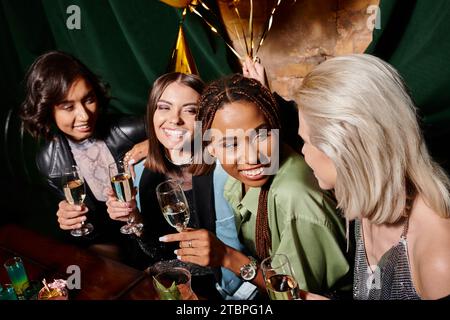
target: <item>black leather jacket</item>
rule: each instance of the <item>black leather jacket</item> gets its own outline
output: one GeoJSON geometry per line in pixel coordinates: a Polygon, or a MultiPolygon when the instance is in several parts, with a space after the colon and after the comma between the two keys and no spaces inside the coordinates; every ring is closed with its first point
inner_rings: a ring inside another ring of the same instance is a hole
{"type": "MultiPolygon", "coordinates": [[[[137,143],[146,139],[146,122],[144,117],[102,115],[99,120],[95,134],[96,138],[104,140],[114,159],[118,160],[137,143]]],[[[46,143],[42,148],[37,155],[36,160],[37,167],[41,174],[46,180],[50,188],[58,197],[61,200],[65,199],[61,182],[61,172],[69,166],[76,164],[72,154],[66,136],[61,133],[57,133],[52,140],[46,143]]],[[[119,242],[123,240],[119,231],[120,227],[124,223],[111,220],[107,214],[105,202],[97,201],[87,184],[86,183],[86,194],[85,203],[89,209],[87,216],[89,222],[94,225],[94,232],[82,239],[76,240],[87,245],[95,243],[114,242],[119,242]]]]}

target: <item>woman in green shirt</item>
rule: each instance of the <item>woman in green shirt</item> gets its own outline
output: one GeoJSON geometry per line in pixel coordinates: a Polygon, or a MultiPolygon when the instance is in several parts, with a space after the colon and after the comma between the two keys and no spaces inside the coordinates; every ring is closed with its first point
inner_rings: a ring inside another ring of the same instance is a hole
{"type": "MultiPolygon", "coordinates": [[[[350,268],[345,255],[345,229],[335,210],[336,204],[332,197],[321,191],[312,173],[300,155],[278,141],[280,125],[278,107],[272,94],[258,81],[237,74],[211,83],[202,95],[197,120],[202,121],[203,147],[202,158],[195,159],[194,174],[199,175],[208,173],[213,168],[211,159],[203,159],[203,154],[209,154],[218,159],[230,177],[226,183],[224,195],[234,210],[239,237],[247,248],[250,255],[260,261],[273,254],[282,253],[288,256],[301,289],[323,294],[338,290],[350,290],[351,277],[350,268]]],[[[162,237],[161,242],[180,241],[180,249],[175,251],[180,260],[215,267],[225,267],[261,288],[266,288],[259,267],[254,277],[245,276],[242,271],[250,271],[255,265],[253,258],[222,243],[211,233],[205,230],[192,230],[162,237]]]]}

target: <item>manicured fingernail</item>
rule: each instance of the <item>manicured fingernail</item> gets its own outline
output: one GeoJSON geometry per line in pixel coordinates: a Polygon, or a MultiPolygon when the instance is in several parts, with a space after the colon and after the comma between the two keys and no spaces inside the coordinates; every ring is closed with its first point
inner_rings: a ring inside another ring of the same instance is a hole
{"type": "Polygon", "coordinates": [[[159,238],[159,241],[162,242],[166,242],[167,240],[168,239],[164,236],[163,236],[159,238]]]}
{"type": "Polygon", "coordinates": [[[178,250],[174,250],[174,254],[178,256],[178,250]]]}
{"type": "Polygon", "coordinates": [[[177,256],[177,259],[180,260],[182,259],[181,256],[177,256]]]}

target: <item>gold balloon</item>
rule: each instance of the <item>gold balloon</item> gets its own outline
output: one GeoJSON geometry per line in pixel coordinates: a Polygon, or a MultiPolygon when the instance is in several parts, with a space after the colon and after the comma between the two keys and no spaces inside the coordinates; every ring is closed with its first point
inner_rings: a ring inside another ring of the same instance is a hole
{"type": "Polygon", "coordinates": [[[169,5],[176,8],[184,8],[188,6],[193,0],[160,0],[160,1],[169,5]]]}
{"type": "Polygon", "coordinates": [[[198,75],[198,71],[196,66],[195,61],[191,53],[186,40],[182,24],[180,24],[179,30],[174,50],[173,50],[171,58],[168,69],[168,72],[179,72],[189,74],[194,74],[198,75]]]}

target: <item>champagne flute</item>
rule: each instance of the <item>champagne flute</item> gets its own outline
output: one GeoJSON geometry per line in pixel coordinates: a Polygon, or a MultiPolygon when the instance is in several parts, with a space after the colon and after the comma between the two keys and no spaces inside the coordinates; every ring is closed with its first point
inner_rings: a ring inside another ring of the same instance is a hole
{"type": "MultiPolygon", "coordinates": [[[[170,179],[159,184],[156,189],[157,198],[162,212],[167,222],[179,232],[185,231],[190,219],[190,212],[189,205],[184,192],[180,184],[175,179],[170,179]]],[[[170,269],[175,269],[178,267],[186,268],[190,272],[192,276],[204,276],[209,274],[213,274],[213,270],[209,267],[200,266],[194,263],[184,262],[177,259],[171,260],[161,261],[162,264],[170,269]]],[[[157,263],[153,266],[156,267],[157,263]]]]}
{"type": "Polygon", "coordinates": [[[299,300],[300,298],[298,284],[296,280],[288,258],[285,254],[276,254],[261,261],[261,267],[264,277],[268,294],[271,300],[299,300]]]}
{"type": "MultiPolygon", "coordinates": [[[[65,197],[67,202],[73,205],[77,205],[82,206],[86,195],[85,185],[84,180],[80,173],[79,167],[73,165],[63,172],[62,177],[62,184],[65,197]]],[[[72,229],[70,233],[73,236],[78,237],[90,234],[94,228],[91,223],[87,223],[81,222],[82,226],[76,229],[72,229]]]]}
{"type": "MultiPolygon", "coordinates": [[[[111,184],[117,198],[121,202],[128,202],[132,200],[134,194],[133,190],[134,190],[132,177],[130,173],[128,164],[122,160],[109,164],[109,173],[111,180],[111,184]]],[[[143,223],[135,223],[135,216],[131,213],[128,217],[127,224],[121,227],[120,232],[123,234],[130,234],[135,233],[141,231],[143,227],[143,223]]]]}
{"type": "Polygon", "coordinates": [[[166,181],[159,184],[156,189],[157,196],[160,207],[163,214],[167,222],[179,232],[185,231],[190,218],[190,213],[188,203],[185,195],[180,185],[174,179],[170,179],[166,181]]]}

